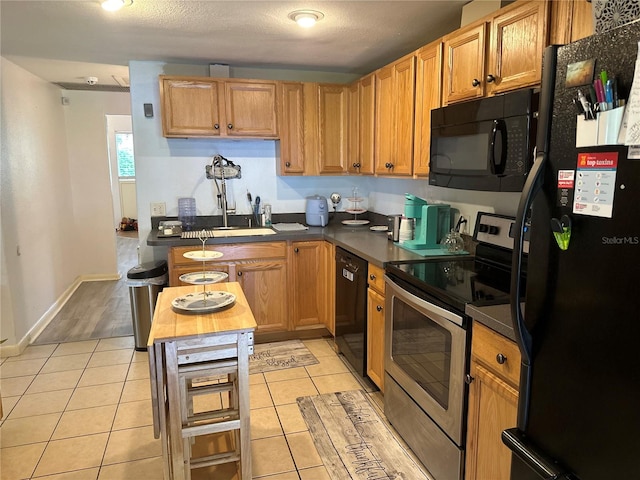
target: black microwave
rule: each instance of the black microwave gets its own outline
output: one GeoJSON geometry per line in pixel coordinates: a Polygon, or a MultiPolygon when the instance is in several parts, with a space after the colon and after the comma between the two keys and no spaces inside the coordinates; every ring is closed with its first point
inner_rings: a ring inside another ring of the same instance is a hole
{"type": "Polygon", "coordinates": [[[472,190],[515,192],[521,191],[532,164],[536,135],[538,98],[539,94],[531,88],[510,93],[443,107],[432,111],[429,185],[472,190]]]}

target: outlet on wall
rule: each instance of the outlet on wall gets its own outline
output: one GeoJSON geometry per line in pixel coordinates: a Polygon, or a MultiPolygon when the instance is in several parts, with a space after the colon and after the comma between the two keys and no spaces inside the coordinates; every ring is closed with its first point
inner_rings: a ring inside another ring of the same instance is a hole
{"type": "Polygon", "coordinates": [[[151,216],[165,216],[166,214],[166,206],[165,202],[151,202],[151,216]]]}

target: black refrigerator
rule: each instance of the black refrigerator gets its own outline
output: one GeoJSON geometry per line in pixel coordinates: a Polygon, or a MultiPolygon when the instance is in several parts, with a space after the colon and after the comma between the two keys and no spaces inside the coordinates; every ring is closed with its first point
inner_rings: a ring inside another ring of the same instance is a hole
{"type": "Polygon", "coordinates": [[[519,203],[515,233],[515,245],[521,249],[525,236],[530,242],[524,312],[516,300],[525,289],[519,282],[522,258],[516,247],[512,279],[512,314],[522,361],[517,424],[502,433],[502,441],[513,451],[511,480],[567,479],[592,480],[640,478],[640,157],[633,149],[618,143],[616,126],[609,117],[622,115],[612,109],[631,93],[640,36],[640,24],[635,23],[567,45],[545,50],[541,91],[536,158],[519,203]],[[581,95],[589,102],[592,82],[604,70],[615,79],[617,98],[593,119],[577,106],[581,95]],[[604,136],[601,128],[615,131],[604,136]]]}

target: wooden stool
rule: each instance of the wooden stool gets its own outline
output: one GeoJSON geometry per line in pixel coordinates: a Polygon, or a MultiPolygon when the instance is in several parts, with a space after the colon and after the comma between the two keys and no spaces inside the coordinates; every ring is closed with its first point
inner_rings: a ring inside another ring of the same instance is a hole
{"type": "Polygon", "coordinates": [[[241,480],[251,480],[250,418],[249,413],[248,358],[253,349],[253,333],[242,332],[222,334],[210,337],[181,340],[165,343],[167,378],[167,391],[169,398],[169,440],[173,477],[191,480],[191,469],[231,462],[240,463],[241,480]],[[218,395],[219,403],[204,409],[194,408],[194,401],[200,397],[218,395]],[[208,438],[224,443],[220,438],[225,435],[231,440],[225,442],[231,447],[221,453],[203,444],[208,438]]]}

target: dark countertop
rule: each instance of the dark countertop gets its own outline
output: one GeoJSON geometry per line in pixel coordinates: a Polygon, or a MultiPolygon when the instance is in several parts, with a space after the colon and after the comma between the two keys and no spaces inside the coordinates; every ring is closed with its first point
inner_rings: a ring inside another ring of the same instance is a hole
{"type": "MultiPolygon", "coordinates": [[[[310,227],[306,230],[298,231],[277,232],[272,235],[210,238],[205,242],[209,245],[233,243],[243,243],[285,241],[327,240],[335,245],[343,248],[377,266],[383,268],[387,262],[395,261],[418,260],[425,258],[403,248],[388,240],[387,232],[374,232],[369,229],[370,225],[384,224],[383,218],[376,218],[368,225],[355,227],[343,225],[338,218],[334,219],[325,227],[310,227]]],[[[515,333],[512,325],[510,305],[499,305],[479,307],[467,305],[465,313],[495,331],[515,341],[515,333]]],[[[183,239],[179,237],[158,237],[157,222],[147,238],[147,245],[167,247],[195,245],[201,245],[200,239],[183,239]]],[[[279,221],[305,223],[299,218],[284,218],[279,221]]]]}
{"type": "MultiPolygon", "coordinates": [[[[207,238],[206,245],[233,243],[243,243],[285,241],[326,240],[347,250],[373,264],[383,268],[387,262],[399,260],[417,260],[425,258],[396,245],[388,240],[387,232],[372,232],[369,227],[375,224],[355,227],[343,225],[339,222],[331,222],[325,227],[311,227],[303,231],[276,232],[274,235],[207,238]]],[[[183,239],[179,237],[158,237],[158,229],[153,229],[147,238],[147,245],[170,247],[177,246],[200,245],[200,239],[183,239]]]]}
{"type": "Polygon", "coordinates": [[[478,321],[488,327],[515,342],[515,332],[513,326],[511,314],[511,308],[510,304],[486,306],[479,307],[468,304],[466,307],[465,313],[473,318],[474,321],[478,321]]]}

